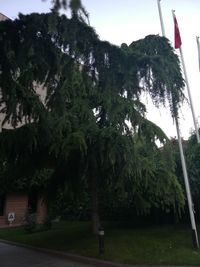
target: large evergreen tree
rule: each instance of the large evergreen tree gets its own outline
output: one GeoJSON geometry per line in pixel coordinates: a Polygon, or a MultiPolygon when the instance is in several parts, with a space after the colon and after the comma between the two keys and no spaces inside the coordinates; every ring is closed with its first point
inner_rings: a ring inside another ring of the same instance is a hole
{"type": "Polygon", "coordinates": [[[173,116],[177,115],[178,108],[183,98],[182,90],[184,85],[178,59],[166,38],[151,35],[128,46],[124,43],[121,48],[104,41],[100,41],[94,30],[84,21],[83,14],[87,19],[87,14],[80,1],[70,1],[69,6],[72,11],[72,16],[69,20],[65,15],[58,15],[59,1],[54,1],[55,5],[51,13],[43,14],[19,15],[19,20],[0,22],[0,67],[1,111],[5,116],[3,123],[8,122],[15,128],[11,130],[4,130],[0,136],[0,147],[2,154],[2,160],[7,177],[29,177],[38,169],[48,168],[53,170],[51,178],[48,183],[49,189],[54,190],[56,186],[66,182],[78,184],[82,179],[86,179],[91,192],[92,206],[93,228],[96,232],[99,225],[98,202],[98,185],[102,183],[122,183],[125,188],[130,180],[132,194],[139,199],[144,199],[152,205],[160,203],[164,205],[174,205],[176,201],[181,205],[183,204],[182,192],[173,173],[173,164],[167,165],[168,154],[157,147],[156,143],[157,139],[167,148],[167,138],[161,130],[145,118],[146,107],[141,102],[141,92],[148,92],[157,106],[168,102],[173,116]],[[41,87],[45,96],[43,102],[38,94],[37,87],[41,87]],[[153,157],[154,161],[149,161],[149,154],[153,157]],[[173,193],[174,198],[168,197],[173,193]]]}

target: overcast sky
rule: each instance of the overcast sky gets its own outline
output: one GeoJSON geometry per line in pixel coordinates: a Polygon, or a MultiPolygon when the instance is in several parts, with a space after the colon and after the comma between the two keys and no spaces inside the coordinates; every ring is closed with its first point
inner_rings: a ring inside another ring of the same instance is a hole
{"type": "MultiPolygon", "coordinates": [[[[161,30],[157,4],[157,0],[82,0],[83,4],[90,15],[90,23],[95,29],[100,39],[109,41],[114,44],[119,45],[124,42],[129,44],[133,41],[143,38],[147,35],[152,34],[161,34],[161,30]]],[[[198,66],[198,59],[196,37],[200,35],[200,0],[162,0],[161,4],[166,34],[173,44],[174,42],[173,38],[174,32],[173,22],[171,10],[175,8],[182,40],[182,47],[186,65],[195,112],[200,124],[200,74],[198,66]]],[[[0,12],[12,19],[16,18],[19,12],[27,14],[33,12],[48,12],[50,7],[50,0],[44,2],[40,0],[0,0],[0,12]]],[[[148,99],[148,118],[156,123],[166,132],[168,136],[176,137],[176,129],[170,116],[168,109],[155,109],[148,99]]],[[[191,112],[189,106],[185,103],[181,110],[181,117],[180,124],[182,134],[186,139],[193,128],[194,129],[191,112]]]]}

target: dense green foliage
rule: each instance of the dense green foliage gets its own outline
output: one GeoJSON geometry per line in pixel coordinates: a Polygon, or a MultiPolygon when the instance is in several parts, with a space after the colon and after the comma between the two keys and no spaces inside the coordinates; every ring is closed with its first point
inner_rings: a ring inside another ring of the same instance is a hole
{"type": "Polygon", "coordinates": [[[93,199],[93,210],[98,208],[97,193],[103,198],[103,191],[97,188],[106,188],[108,197],[112,191],[113,201],[116,192],[116,197],[137,207],[138,211],[147,212],[153,206],[171,207],[177,204],[182,208],[184,201],[182,191],[174,174],[174,167],[167,138],[161,129],[145,118],[146,107],[141,102],[141,96],[143,92],[149,93],[157,107],[161,104],[169,103],[172,115],[177,115],[179,106],[183,98],[182,90],[184,85],[178,59],[166,38],[150,35],[129,45],[124,44],[120,47],[111,44],[100,40],[95,32],[84,20],[81,14],[87,15],[80,1],[70,1],[69,6],[73,12],[70,19],[63,15],[58,15],[59,1],[54,1],[55,5],[52,13],[42,14],[20,15],[16,21],[5,21],[0,23],[0,82],[2,111],[5,115],[4,123],[8,122],[15,128],[11,130],[4,130],[0,135],[0,147],[3,165],[3,178],[15,185],[18,180],[21,185],[30,188],[34,183],[52,193],[66,184],[77,191],[86,188],[90,192],[89,196],[93,199]],[[45,96],[42,102],[38,92],[39,86],[45,96]],[[163,147],[159,148],[156,143],[159,140],[163,147]],[[40,179],[46,171],[45,179],[40,179]]]}
{"type": "MultiPolygon", "coordinates": [[[[199,159],[200,153],[200,145],[197,143],[195,134],[193,132],[189,138],[188,140],[183,140],[183,144],[186,161],[189,180],[194,206],[195,214],[195,218],[196,216],[197,220],[200,218],[200,207],[199,203],[200,195],[200,157],[199,159]]],[[[178,145],[178,140],[175,139],[171,140],[171,141],[173,145],[173,149],[175,157],[176,166],[175,171],[176,169],[176,177],[177,175],[179,181],[182,186],[182,188],[185,188],[184,179],[183,175],[181,162],[178,145]]],[[[187,213],[187,209],[186,207],[185,213],[187,213]]]]}

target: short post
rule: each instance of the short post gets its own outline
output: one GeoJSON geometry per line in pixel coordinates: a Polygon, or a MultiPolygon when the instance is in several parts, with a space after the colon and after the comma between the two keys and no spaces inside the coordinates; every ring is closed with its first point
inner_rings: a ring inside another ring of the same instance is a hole
{"type": "Polygon", "coordinates": [[[98,234],[99,242],[99,255],[102,256],[103,255],[105,251],[104,240],[104,231],[103,226],[102,228],[100,225],[98,234]]]}

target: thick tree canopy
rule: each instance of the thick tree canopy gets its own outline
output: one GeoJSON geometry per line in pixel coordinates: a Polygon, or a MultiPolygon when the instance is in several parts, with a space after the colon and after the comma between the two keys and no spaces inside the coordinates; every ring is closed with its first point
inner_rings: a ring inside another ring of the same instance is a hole
{"type": "MultiPolygon", "coordinates": [[[[176,115],[178,107],[183,99],[183,89],[184,83],[182,78],[178,59],[166,38],[151,35],[128,46],[124,43],[121,48],[100,40],[94,30],[85,23],[76,12],[72,12],[72,19],[53,13],[43,14],[20,15],[18,20],[0,22],[0,68],[1,112],[5,114],[4,123],[8,122],[16,129],[3,131],[0,136],[0,148],[2,152],[2,159],[7,177],[15,175],[15,179],[29,176],[37,169],[49,168],[53,170],[50,187],[68,181],[76,183],[82,179],[92,180],[95,176],[98,181],[118,184],[125,179],[124,188],[132,188],[132,194],[140,200],[146,198],[146,202],[155,204],[172,205],[178,200],[179,204],[183,205],[183,195],[175,176],[173,162],[169,167],[167,138],[161,130],[145,118],[145,107],[140,100],[142,92],[148,92],[157,106],[169,102],[172,115],[176,115]],[[160,140],[164,145],[164,149],[159,149],[156,144],[156,140],[160,140]],[[39,86],[45,96],[42,102],[38,90],[39,86]]],[[[73,6],[72,11],[77,9],[73,6]]]]}
{"type": "Polygon", "coordinates": [[[138,102],[141,91],[149,91],[152,97],[156,103],[164,103],[168,98],[173,115],[182,98],[183,82],[177,57],[174,53],[166,38],[157,36],[148,36],[143,40],[132,43],[129,47],[123,44],[121,49],[106,42],[100,41],[92,28],[79,21],[77,17],[70,19],[50,13],[51,14],[34,14],[26,16],[20,15],[20,20],[1,22],[0,32],[1,36],[0,44],[1,62],[0,82],[2,93],[2,102],[6,104],[4,110],[7,119],[11,119],[12,125],[16,126],[18,120],[22,120],[24,116],[30,118],[39,118],[44,110],[35,91],[35,87],[41,84],[47,89],[46,109],[55,109],[60,113],[68,101],[68,108],[75,93],[77,97],[84,92],[88,99],[88,104],[91,108],[96,109],[96,113],[102,123],[104,108],[107,114],[103,120],[115,120],[119,113],[125,115],[121,120],[123,125],[125,118],[134,120],[135,110],[141,112],[143,107],[138,102]],[[119,103],[123,112],[115,111],[115,117],[108,116],[114,102],[119,103]],[[60,97],[64,105],[56,105],[60,97]],[[126,109],[131,108],[134,110],[124,110],[124,105],[126,109]]]}

